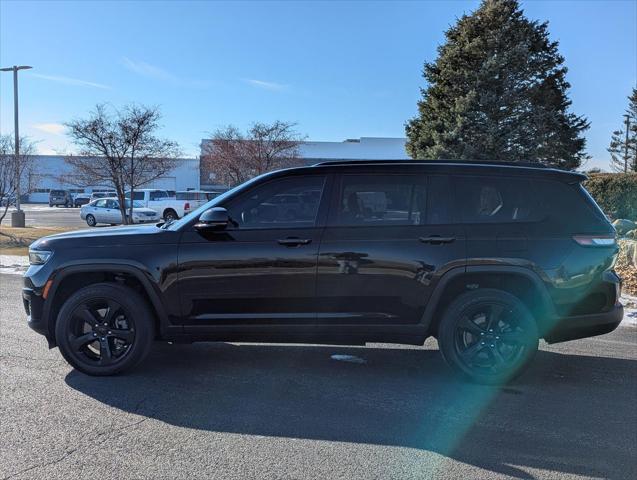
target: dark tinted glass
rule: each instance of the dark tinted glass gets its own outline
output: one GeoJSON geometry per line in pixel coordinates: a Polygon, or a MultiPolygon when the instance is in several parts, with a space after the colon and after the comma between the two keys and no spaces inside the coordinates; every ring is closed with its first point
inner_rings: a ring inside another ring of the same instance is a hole
{"type": "Polygon", "coordinates": [[[455,183],[456,200],[455,205],[456,209],[455,217],[465,223],[509,223],[538,221],[544,218],[546,211],[538,199],[542,196],[540,192],[543,183],[521,177],[457,177],[455,183]]]}
{"type": "Polygon", "coordinates": [[[344,175],[340,183],[336,211],[331,216],[331,225],[417,225],[425,223],[426,198],[425,177],[418,175],[409,176],[405,175],[344,175]]]}
{"type": "MultiPolygon", "coordinates": [[[[149,199],[152,201],[167,198],[168,194],[164,191],[151,191],[150,194],[149,199]]],[[[139,200],[139,198],[135,197],[134,200],[139,200]]]]}
{"type": "Polygon", "coordinates": [[[255,228],[310,227],[315,225],[326,176],[291,177],[272,181],[255,188],[234,200],[226,206],[232,220],[238,223],[238,228],[255,228]],[[309,200],[301,202],[300,197],[309,200]]]}

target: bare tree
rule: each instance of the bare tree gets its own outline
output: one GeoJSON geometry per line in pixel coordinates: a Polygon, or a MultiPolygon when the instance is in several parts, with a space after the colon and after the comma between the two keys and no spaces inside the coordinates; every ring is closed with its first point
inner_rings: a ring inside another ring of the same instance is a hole
{"type": "Polygon", "coordinates": [[[133,204],[132,200],[135,189],[161,177],[174,168],[174,159],[180,155],[180,150],[176,142],[155,137],[161,115],[157,107],[150,107],[131,104],[119,110],[99,104],[88,118],[75,120],[66,124],[69,136],[79,149],[79,156],[67,156],[64,161],[74,169],[72,177],[65,180],[80,185],[104,185],[113,187],[117,194],[123,223],[132,222],[133,204]],[[125,193],[130,190],[130,202],[128,216],[126,210],[125,193]]]}
{"type": "Polygon", "coordinates": [[[296,124],[276,120],[273,124],[255,123],[244,135],[235,127],[230,125],[218,130],[212,135],[212,139],[204,143],[202,150],[202,166],[205,172],[214,174],[218,182],[231,186],[245,182],[249,179],[266,172],[278,169],[301,165],[302,161],[300,157],[299,147],[303,139],[295,129],[296,124]]]}
{"type": "Polygon", "coordinates": [[[16,157],[15,152],[14,137],[11,133],[6,135],[0,135],[0,224],[5,217],[9,208],[14,201],[18,194],[17,189],[17,184],[18,174],[21,181],[21,195],[30,192],[34,186],[32,185],[33,157],[35,150],[35,144],[26,137],[20,137],[20,154],[16,157]]]}

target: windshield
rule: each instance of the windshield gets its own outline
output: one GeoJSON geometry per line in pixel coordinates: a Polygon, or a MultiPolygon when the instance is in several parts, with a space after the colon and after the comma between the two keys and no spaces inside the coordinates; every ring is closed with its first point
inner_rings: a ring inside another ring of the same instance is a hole
{"type": "Polygon", "coordinates": [[[252,179],[229,190],[209,201],[178,220],[164,224],[163,228],[174,231],[179,230],[182,226],[186,225],[193,219],[197,218],[206,210],[215,206],[221,206],[225,200],[236,192],[245,188],[259,181],[266,176],[272,175],[271,173],[267,173],[252,179]]]}

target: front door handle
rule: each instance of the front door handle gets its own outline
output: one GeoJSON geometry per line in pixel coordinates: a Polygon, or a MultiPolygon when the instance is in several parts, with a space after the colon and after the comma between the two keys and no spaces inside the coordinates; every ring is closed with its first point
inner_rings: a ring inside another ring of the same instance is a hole
{"type": "Polygon", "coordinates": [[[287,238],[285,239],[279,239],[278,242],[281,245],[290,247],[310,244],[312,240],[310,239],[291,238],[287,238]]]}
{"type": "Polygon", "coordinates": [[[419,240],[420,241],[424,243],[437,244],[442,244],[451,243],[455,241],[457,239],[454,237],[444,237],[436,235],[431,235],[433,236],[424,237],[420,237],[419,240]]]}

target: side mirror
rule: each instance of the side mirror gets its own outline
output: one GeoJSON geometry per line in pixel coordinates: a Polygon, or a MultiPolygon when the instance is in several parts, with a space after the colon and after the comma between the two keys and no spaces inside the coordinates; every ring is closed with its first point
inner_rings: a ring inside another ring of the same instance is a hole
{"type": "Polygon", "coordinates": [[[213,207],[203,212],[200,216],[197,223],[194,225],[195,229],[201,230],[208,229],[214,229],[221,230],[226,228],[230,222],[230,218],[226,209],[222,207],[213,207]]]}

